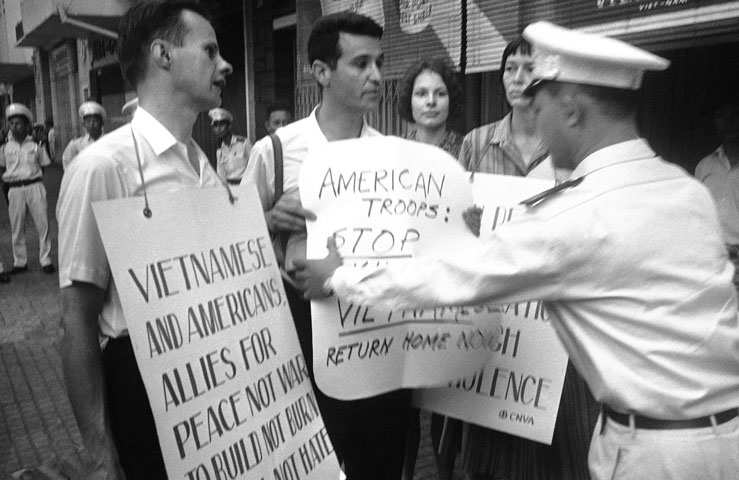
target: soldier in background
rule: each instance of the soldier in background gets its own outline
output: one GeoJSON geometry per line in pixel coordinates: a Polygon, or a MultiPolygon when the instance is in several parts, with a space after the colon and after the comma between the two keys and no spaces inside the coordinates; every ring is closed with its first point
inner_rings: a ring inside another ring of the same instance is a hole
{"type": "Polygon", "coordinates": [[[231,113],[227,110],[219,107],[209,111],[209,115],[213,131],[219,144],[217,151],[217,174],[230,184],[235,185],[239,184],[244,173],[251,149],[252,145],[248,138],[243,136],[233,134],[231,128],[233,117],[231,113]]]}
{"type": "Polygon", "coordinates": [[[69,165],[80,152],[100,138],[103,133],[103,126],[106,120],[107,116],[105,109],[99,104],[93,101],[89,101],[82,104],[79,109],[79,115],[83,122],[84,127],[86,131],[85,135],[72,140],[68,145],[63,154],[63,166],[66,171],[69,165]]]}
{"type": "Polygon", "coordinates": [[[46,190],[43,183],[43,171],[51,162],[45,150],[30,137],[32,117],[31,112],[26,106],[19,103],[13,103],[6,108],[5,114],[12,135],[8,142],[0,149],[0,171],[4,189],[7,189],[8,207],[12,233],[12,242],[14,265],[11,274],[21,273],[27,270],[27,255],[25,235],[26,212],[30,212],[39,235],[39,261],[45,274],[51,274],[56,271],[51,259],[51,241],[48,224],[46,190]]]}

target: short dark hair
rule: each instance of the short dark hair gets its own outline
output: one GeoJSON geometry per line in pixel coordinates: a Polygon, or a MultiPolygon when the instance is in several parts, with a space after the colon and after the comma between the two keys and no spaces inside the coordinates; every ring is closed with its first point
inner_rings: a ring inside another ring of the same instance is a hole
{"type": "Polygon", "coordinates": [[[366,16],[349,11],[344,11],[320,17],[314,24],[308,38],[308,59],[311,66],[315,60],[320,60],[326,63],[332,70],[336,68],[337,62],[341,54],[339,43],[339,33],[346,33],[367,36],[374,38],[381,39],[383,34],[383,29],[373,20],[366,16]]]}
{"type": "Polygon", "coordinates": [[[532,53],[532,48],[530,43],[520,35],[519,35],[507,44],[502,54],[499,72],[499,78],[502,84],[507,58],[516,53],[530,56],[532,53]]]}
{"type": "Polygon", "coordinates": [[[158,38],[165,39],[180,47],[183,43],[188,30],[181,20],[181,15],[184,10],[189,10],[206,18],[209,22],[212,18],[207,8],[196,0],[145,0],[133,5],[122,17],[119,24],[118,53],[120,66],[124,77],[135,87],[140,83],[146,72],[148,50],[152,42],[158,38]]]}
{"type": "Polygon", "coordinates": [[[535,88],[547,87],[552,94],[557,94],[565,83],[569,83],[576,86],[578,89],[596,101],[601,106],[601,110],[609,116],[616,118],[623,118],[637,115],[641,99],[641,94],[640,90],[624,89],[604,86],[553,81],[544,81],[535,88]]]}
{"type": "Polygon", "coordinates": [[[276,101],[268,104],[266,111],[267,119],[274,111],[284,111],[288,112],[293,117],[293,109],[291,105],[284,101],[276,101]]]}
{"type": "Polygon", "coordinates": [[[423,59],[412,64],[405,73],[400,82],[399,91],[399,96],[398,111],[401,118],[409,122],[414,122],[412,111],[411,103],[413,92],[413,87],[417,76],[425,70],[429,70],[440,75],[447,89],[449,96],[449,117],[452,118],[457,116],[463,112],[463,96],[461,88],[458,82],[454,71],[449,63],[443,58],[433,58],[431,59],[423,59]]]}

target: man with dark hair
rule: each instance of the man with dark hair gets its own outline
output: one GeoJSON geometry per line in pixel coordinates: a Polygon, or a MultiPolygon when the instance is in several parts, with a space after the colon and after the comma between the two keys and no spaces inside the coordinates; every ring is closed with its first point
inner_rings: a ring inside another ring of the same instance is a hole
{"type": "Polygon", "coordinates": [[[6,144],[0,148],[0,174],[4,186],[7,190],[8,208],[12,234],[12,245],[14,264],[10,274],[20,273],[28,270],[25,232],[26,212],[30,213],[39,235],[39,261],[44,273],[53,274],[55,269],[51,259],[51,239],[49,231],[46,190],[43,181],[43,171],[51,162],[43,147],[34,141],[31,136],[32,115],[27,107],[19,103],[13,103],[6,108],[5,115],[12,135],[6,144]]]}
{"type": "Polygon", "coordinates": [[[272,134],[279,128],[293,122],[293,111],[290,105],[285,102],[277,101],[268,105],[267,110],[267,119],[265,122],[265,127],[269,135],[272,134]]]}
{"type": "Polygon", "coordinates": [[[730,258],[735,266],[734,284],[739,290],[739,102],[725,104],[716,110],[714,117],[714,126],[722,142],[718,148],[699,162],[695,171],[695,176],[704,183],[711,193],[716,203],[721,223],[723,236],[730,258]]]}
{"type": "MultiPolygon", "coordinates": [[[[383,54],[379,43],[383,30],[370,18],[352,12],[343,12],[323,17],[316,22],[309,37],[308,48],[312,74],[322,91],[321,102],[308,117],[279,129],[276,134],[282,144],[284,177],[282,197],[275,198],[275,161],[272,140],[267,136],[254,145],[243,181],[253,183],[259,192],[269,230],[275,235],[274,248],[286,278],[285,286],[304,355],[312,373],[311,317],[310,306],[291,279],[293,259],[305,258],[306,237],[305,218],[314,218],[312,213],[302,208],[298,188],[298,180],[302,163],[311,149],[331,141],[381,135],[364,122],[364,115],[377,108],[381,90],[383,54]]],[[[398,391],[358,401],[340,401],[324,396],[316,386],[317,399],[330,437],[339,460],[343,464],[349,480],[372,479],[398,479],[401,475],[409,410],[409,391],[398,391]]]]}
{"type": "Polygon", "coordinates": [[[151,479],[167,479],[153,417],[128,334],[127,321],[138,321],[124,317],[91,206],[96,201],[197,188],[223,187],[206,156],[192,138],[192,129],[199,113],[220,105],[226,75],[231,74],[232,66],[221,57],[215,33],[202,4],[194,1],[165,0],[157,2],[139,2],[121,18],[118,50],[124,76],[134,85],[139,99],[139,106],[130,123],[106,135],[80,153],[63,177],[58,205],[60,276],[63,336],[60,348],[67,389],[85,446],[95,463],[95,473],[112,478],[151,479]]]}
{"type": "Polygon", "coordinates": [[[296,277],[309,295],[325,295],[330,291],[357,304],[423,307],[489,302],[503,304],[542,298],[555,328],[571,360],[603,407],[592,437],[588,463],[592,479],[735,479],[739,466],[739,324],[737,320],[737,296],[731,281],[733,268],[724,249],[718,218],[708,190],[683,170],[662,160],[637,133],[635,95],[641,84],[643,70],[664,70],[670,62],[617,40],[560,28],[545,21],[529,25],[523,33],[536,53],[529,91],[535,95],[536,125],[557,167],[574,169],[571,180],[521,203],[527,212],[496,230],[488,242],[453,249],[443,257],[416,259],[382,268],[357,269],[344,268],[331,240],[327,260],[296,262],[296,277]]]}

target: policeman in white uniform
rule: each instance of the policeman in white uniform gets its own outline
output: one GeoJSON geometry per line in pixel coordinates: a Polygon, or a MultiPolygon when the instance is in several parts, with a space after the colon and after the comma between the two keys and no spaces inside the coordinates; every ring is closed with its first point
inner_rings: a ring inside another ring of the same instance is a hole
{"type": "Polygon", "coordinates": [[[81,120],[86,132],[83,136],[76,138],[70,142],[62,155],[62,164],[66,170],[78,154],[83,150],[97,141],[103,133],[103,126],[107,117],[107,113],[101,104],[96,102],[90,101],[82,104],[78,112],[81,120]]]}
{"type": "Polygon", "coordinates": [[[252,145],[248,138],[243,136],[233,134],[231,130],[231,126],[233,119],[232,115],[228,110],[219,107],[209,111],[209,115],[213,131],[219,144],[217,151],[217,171],[218,175],[230,184],[235,185],[239,184],[244,173],[251,149],[252,145]]]}
{"type": "Polygon", "coordinates": [[[106,110],[99,103],[92,101],[87,101],[80,106],[78,113],[81,120],[86,131],[85,135],[72,140],[68,145],[63,154],[63,166],[66,171],[70,164],[79,153],[87,147],[99,139],[103,133],[103,127],[107,118],[106,110]]]}
{"type": "Polygon", "coordinates": [[[46,192],[42,179],[43,169],[51,163],[45,149],[34,141],[29,134],[33,116],[27,107],[19,103],[13,103],[6,108],[5,113],[12,135],[8,142],[0,148],[0,173],[3,182],[8,189],[8,204],[11,227],[14,264],[11,274],[19,273],[27,270],[27,255],[25,233],[26,211],[30,212],[39,235],[39,261],[44,273],[51,274],[56,271],[51,259],[51,242],[48,225],[46,192]]]}
{"type": "Polygon", "coordinates": [[[527,212],[496,230],[489,241],[450,248],[441,257],[418,258],[384,267],[357,269],[342,265],[333,240],[329,241],[329,258],[316,261],[295,261],[298,281],[309,296],[327,295],[331,291],[353,303],[392,308],[489,303],[505,304],[542,298],[558,336],[595,397],[604,406],[592,438],[588,463],[592,479],[735,479],[739,470],[739,335],[736,292],[732,283],[733,267],[725,250],[716,209],[707,188],[680,168],[661,159],[639,135],[636,120],[642,71],[666,69],[669,61],[614,39],[564,29],[543,21],[528,26],[522,35],[534,46],[533,81],[527,89],[534,97],[538,130],[557,167],[573,169],[571,180],[523,202],[527,212]]]}

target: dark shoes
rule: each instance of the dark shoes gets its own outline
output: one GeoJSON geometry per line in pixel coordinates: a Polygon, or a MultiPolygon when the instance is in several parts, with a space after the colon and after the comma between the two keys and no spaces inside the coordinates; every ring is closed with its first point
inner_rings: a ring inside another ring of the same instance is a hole
{"type": "Polygon", "coordinates": [[[0,273],[0,284],[2,284],[9,283],[11,279],[9,272],[3,271],[1,272],[0,273]]]}
{"type": "Polygon", "coordinates": [[[9,271],[10,275],[14,275],[19,273],[26,272],[28,269],[27,265],[23,265],[25,266],[15,266],[9,271]]]}
{"type": "MultiPolygon", "coordinates": [[[[6,274],[13,275],[25,272],[28,270],[28,265],[22,266],[15,266],[8,272],[2,272],[6,274]]],[[[56,270],[53,264],[45,265],[41,267],[42,273],[49,274],[53,274],[56,270]]]]}

